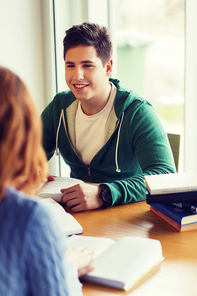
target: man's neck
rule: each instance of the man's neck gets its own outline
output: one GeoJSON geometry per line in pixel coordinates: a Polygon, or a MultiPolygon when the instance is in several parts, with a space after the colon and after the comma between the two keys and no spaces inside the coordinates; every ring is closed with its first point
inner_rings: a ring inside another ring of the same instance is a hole
{"type": "Polygon", "coordinates": [[[110,83],[108,83],[108,85],[106,89],[106,92],[101,96],[103,97],[93,98],[92,99],[85,101],[81,101],[81,107],[83,111],[83,113],[89,116],[99,113],[106,105],[109,99],[111,92],[112,87],[110,83]]]}

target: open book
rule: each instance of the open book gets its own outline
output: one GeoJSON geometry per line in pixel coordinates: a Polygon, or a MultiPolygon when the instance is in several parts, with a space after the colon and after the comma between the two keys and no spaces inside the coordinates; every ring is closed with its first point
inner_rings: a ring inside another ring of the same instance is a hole
{"type": "Polygon", "coordinates": [[[68,246],[71,247],[83,246],[87,248],[95,250],[94,256],[95,258],[94,263],[95,269],[84,276],[81,279],[96,283],[113,287],[127,291],[131,288],[163,260],[161,243],[157,240],[147,238],[128,236],[124,237],[115,242],[114,240],[107,238],[83,236],[75,236],[75,235],[68,238],[68,246]]]}
{"type": "Polygon", "coordinates": [[[54,181],[48,181],[44,184],[39,193],[39,196],[44,198],[45,197],[52,198],[57,201],[59,202],[61,198],[62,194],[60,191],[61,189],[70,187],[80,183],[84,183],[83,181],[78,179],[66,177],[56,177],[54,181]]]}
{"type": "Polygon", "coordinates": [[[79,223],[70,213],[66,212],[64,208],[59,204],[57,202],[50,198],[43,198],[38,201],[48,208],[52,213],[52,214],[56,216],[60,223],[59,223],[62,228],[62,230],[65,234],[70,235],[75,234],[79,234],[83,232],[83,228],[82,227],[79,223]]]}

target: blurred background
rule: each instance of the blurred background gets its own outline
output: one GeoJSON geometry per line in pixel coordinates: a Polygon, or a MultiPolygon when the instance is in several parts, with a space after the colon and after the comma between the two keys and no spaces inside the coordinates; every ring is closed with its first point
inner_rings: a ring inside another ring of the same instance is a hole
{"type": "Polygon", "coordinates": [[[116,29],[117,33],[116,37],[117,47],[117,75],[126,87],[135,89],[154,105],[165,127],[171,131],[179,133],[183,133],[184,112],[184,65],[185,13],[185,5],[184,0],[147,0],[143,1],[127,0],[116,0],[116,29]]]}
{"type": "MultiPolygon", "coordinates": [[[[0,64],[9,68],[21,76],[29,88],[36,105],[40,113],[53,98],[56,93],[67,88],[64,77],[63,47],[62,43],[66,30],[73,25],[86,21],[95,22],[108,27],[112,35],[114,47],[114,68],[112,76],[120,79],[123,86],[129,89],[134,89],[154,106],[167,133],[181,134],[180,169],[184,171],[197,171],[197,85],[196,81],[197,73],[197,0],[75,0],[0,0],[0,64]]],[[[55,155],[49,164],[50,173],[56,175],[69,175],[68,167],[55,155]]]]}

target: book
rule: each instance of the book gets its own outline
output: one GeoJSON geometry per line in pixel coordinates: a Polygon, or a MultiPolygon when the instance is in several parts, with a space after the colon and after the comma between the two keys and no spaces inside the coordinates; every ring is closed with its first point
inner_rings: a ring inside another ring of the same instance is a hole
{"type": "Polygon", "coordinates": [[[148,190],[151,195],[160,194],[166,194],[180,192],[185,192],[196,191],[196,196],[197,194],[197,173],[191,172],[193,173],[187,172],[185,173],[173,173],[169,174],[149,175],[145,176],[145,183],[148,190]]]}
{"type": "Polygon", "coordinates": [[[62,194],[60,190],[64,188],[67,188],[75,185],[80,183],[84,183],[83,181],[78,179],[67,177],[55,177],[55,180],[53,181],[48,181],[42,186],[38,195],[43,198],[47,197],[50,198],[51,198],[59,202],[60,202],[62,194]]]}
{"type": "Polygon", "coordinates": [[[148,204],[155,203],[174,203],[193,202],[197,202],[197,191],[190,191],[186,192],[177,192],[173,193],[155,194],[149,194],[149,192],[146,196],[146,200],[148,204]]]}
{"type": "Polygon", "coordinates": [[[172,204],[181,208],[186,209],[191,212],[196,214],[197,212],[197,203],[188,201],[189,202],[182,202],[172,203],[172,204]]]}
{"type": "Polygon", "coordinates": [[[40,198],[39,201],[41,203],[45,206],[49,208],[49,210],[53,212],[53,215],[55,215],[59,221],[61,223],[59,223],[62,228],[63,233],[67,234],[65,235],[81,234],[83,231],[83,229],[79,222],[69,213],[58,203],[54,200],[50,198],[40,198]]]}
{"type": "Polygon", "coordinates": [[[75,247],[82,245],[87,248],[95,250],[94,259],[94,270],[81,277],[81,279],[87,281],[116,288],[127,291],[131,289],[136,284],[146,275],[158,265],[164,258],[162,254],[162,249],[160,241],[152,239],[132,236],[127,236],[122,238],[117,241],[108,238],[100,237],[78,236],[71,236],[68,240],[68,247],[75,247]]]}
{"type": "Polygon", "coordinates": [[[191,224],[192,223],[196,223],[197,221],[197,214],[194,214],[186,209],[178,207],[172,204],[164,204],[158,203],[154,203],[149,205],[151,206],[151,207],[162,213],[173,220],[181,225],[191,224]]]}
{"type": "Polygon", "coordinates": [[[178,223],[172,219],[162,213],[156,209],[151,206],[150,205],[150,210],[155,213],[155,214],[161,218],[173,227],[180,232],[188,231],[192,230],[196,230],[197,228],[197,222],[195,223],[193,223],[182,225],[178,223]]]}

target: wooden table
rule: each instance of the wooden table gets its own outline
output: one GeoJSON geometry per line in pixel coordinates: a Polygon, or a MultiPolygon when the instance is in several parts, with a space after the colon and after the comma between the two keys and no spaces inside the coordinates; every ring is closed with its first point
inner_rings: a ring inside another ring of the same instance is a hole
{"type": "Polygon", "coordinates": [[[160,268],[156,272],[139,283],[137,287],[133,288],[127,292],[122,291],[94,284],[87,283],[83,283],[83,292],[85,296],[108,296],[112,295],[153,296],[187,296],[197,296],[197,230],[181,233],[177,232],[174,228],[150,211],[150,207],[145,202],[142,202],[109,208],[74,214],[73,215],[83,227],[83,235],[91,236],[108,237],[117,240],[122,237],[127,235],[134,236],[147,237],[160,240],[162,247],[165,260],[160,264],[160,268]]]}

